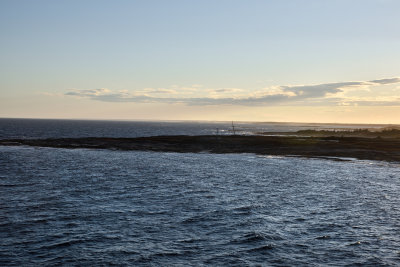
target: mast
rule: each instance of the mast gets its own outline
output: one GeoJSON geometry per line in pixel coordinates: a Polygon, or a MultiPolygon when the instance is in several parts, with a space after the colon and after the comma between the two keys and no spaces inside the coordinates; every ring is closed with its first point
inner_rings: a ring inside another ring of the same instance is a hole
{"type": "Polygon", "coordinates": [[[232,120],[232,127],[233,135],[235,135],[235,128],[232,120]]]}

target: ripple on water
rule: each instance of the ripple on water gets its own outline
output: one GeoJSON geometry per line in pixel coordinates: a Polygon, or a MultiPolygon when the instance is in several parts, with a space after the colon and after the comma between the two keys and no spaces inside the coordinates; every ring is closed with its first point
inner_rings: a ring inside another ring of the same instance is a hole
{"type": "Polygon", "coordinates": [[[0,176],[0,265],[99,265],[143,265],[148,266],[189,265],[244,266],[251,265],[298,266],[328,265],[400,266],[400,235],[399,231],[400,211],[400,170],[397,165],[358,161],[344,162],[313,159],[274,157],[259,157],[252,155],[228,155],[106,151],[90,150],[40,149],[13,147],[0,147],[0,163],[3,167],[0,176]]]}

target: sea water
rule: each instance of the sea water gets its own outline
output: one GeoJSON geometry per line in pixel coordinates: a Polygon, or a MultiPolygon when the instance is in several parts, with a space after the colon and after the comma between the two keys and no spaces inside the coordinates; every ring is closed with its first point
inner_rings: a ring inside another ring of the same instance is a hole
{"type": "MultiPolygon", "coordinates": [[[[255,266],[396,266],[400,265],[400,165],[385,162],[352,160],[344,161],[264,156],[248,154],[168,153],[153,152],[19,147],[2,146],[0,150],[0,266],[51,266],[58,265],[93,266],[255,266]]],[[[14,120],[0,120],[2,138],[72,137],[87,136],[130,136],[172,134],[212,134],[216,127],[229,131],[229,123],[152,123],[14,120]]],[[[260,129],[277,129],[272,126],[250,125],[251,133],[260,129]]],[[[280,127],[298,129],[299,125],[285,125],[280,127]]]]}

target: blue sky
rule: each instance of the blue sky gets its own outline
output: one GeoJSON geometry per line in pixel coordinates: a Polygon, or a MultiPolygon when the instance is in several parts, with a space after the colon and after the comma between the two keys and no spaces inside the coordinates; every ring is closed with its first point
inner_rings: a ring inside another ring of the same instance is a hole
{"type": "Polygon", "coordinates": [[[400,77],[400,15],[400,1],[391,0],[317,1],[234,1],[186,1],[37,1],[1,0],[0,5],[0,117],[30,117],[130,119],[282,120],[287,121],[372,122],[400,123],[392,113],[400,112],[399,83],[395,80],[391,83],[374,83],[369,81],[400,77]],[[301,89],[312,88],[316,94],[298,101],[301,89]],[[326,91],[333,85],[357,83],[356,86],[339,87],[335,92],[326,91]],[[274,102],[259,100],[277,98],[283,95],[290,100],[274,102]],[[322,116],[309,117],[318,111],[322,116]],[[375,118],[369,114],[379,114],[375,118]]]}

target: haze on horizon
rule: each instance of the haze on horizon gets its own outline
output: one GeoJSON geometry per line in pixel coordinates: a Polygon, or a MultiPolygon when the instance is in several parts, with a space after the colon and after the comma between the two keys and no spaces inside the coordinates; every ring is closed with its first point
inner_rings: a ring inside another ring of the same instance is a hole
{"type": "Polygon", "coordinates": [[[84,1],[68,0],[52,1],[2,0],[0,6],[0,117],[25,118],[111,119],[136,120],[282,121],[298,122],[377,123],[400,124],[400,15],[400,1],[388,0],[322,1],[318,0],[250,1],[228,0],[210,1],[160,0],[138,1],[84,1]]]}

